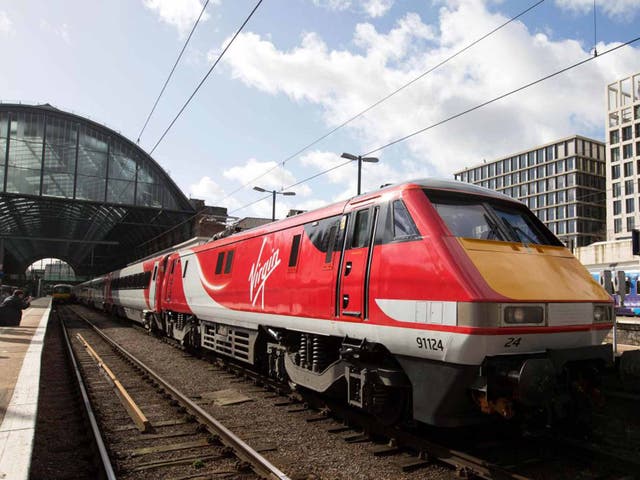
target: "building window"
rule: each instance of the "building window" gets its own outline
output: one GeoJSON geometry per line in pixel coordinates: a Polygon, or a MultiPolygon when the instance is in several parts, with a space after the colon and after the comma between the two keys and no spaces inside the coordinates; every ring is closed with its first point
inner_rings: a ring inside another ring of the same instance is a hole
{"type": "Polygon", "coordinates": [[[631,139],[632,137],[632,128],[631,126],[627,126],[622,128],[622,139],[623,141],[627,141],[631,139]]]}
{"type": "Polygon", "coordinates": [[[635,228],[635,218],[633,217],[627,217],[626,221],[627,227],[627,231],[630,232],[635,228]]]}
{"type": "Polygon", "coordinates": [[[627,177],[632,176],[633,174],[633,162],[628,162],[624,164],[624,176],[627,177]]]}
{"type": "Polygon", "coordinates": [[[612,165],[611,168],[611,175],[612,179],[616,179],[620,177],[620,166],[618,165],[612,165]]]}
{"type": "Polygon", "coordinates": [[[622,110],[622,123],[630,122],[632,119],[632,109],[630,108],[626,108],[622,110]]]}
{"type": "Polygon", "coordinates": [[[622,212],[622,202],[619,200],[614,200],[613,205],[613,214],[616,215],[620,215],[622,212]]]}
{"type": "Polygon", "coordinates": [[[620,196],[621,194],[621,184],[619,183],[613,183],[612,186],[612,196],[615,198],[620,196]]]}
{"type": "Polygon", "coordinates": [[[619,147],[614,147],[616,148],[611,148],[610,153],[611,151],[611,161],[614,162],[619,161],[620,159],[620,152],[619,147]]]}
{"type": "Polygon", "coordinates": [[[570,218],[575,217],[575,205],[573,204],[571,204],[567,206],[567,218],[570,218]]]}
{"type": "Polygon", "coordinates": [[[619,143],[620,139],[619,130],[615,129],[617,130],[614,130],[610,131],[610,144],[615,144],[619,143]]]}
{"type": "Polygon", "coordinates": [[[617,218],[615,219],[614,220],[614,233],[620,233],[622,229],[622,219],[618,218],[617,218]]]}
{"type": "Polygon", "coordinates": [[[632,180],[627,180],[629,181],[625,181],[625,195],[629,195],[634,193],[634,181],[632,180]]]}
{"type": "Polygon", "coordinates": [[[627,145],[623,145],[623,157],[624,159],[631,158],[633,155],[633,145],[631,144],[625,144],[627,145]]]}
{"type": "Polygon", "coordinates": [[[634,211],[635,202],[633,201],[636,199],[632,198],[628,198],[627,200],[626,198],[626,213],[633,213],[634,211]]]}

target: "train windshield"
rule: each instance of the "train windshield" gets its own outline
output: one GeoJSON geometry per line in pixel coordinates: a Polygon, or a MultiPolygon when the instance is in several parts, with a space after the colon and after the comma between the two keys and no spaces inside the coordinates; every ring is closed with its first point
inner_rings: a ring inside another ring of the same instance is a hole
{"type": "Polygon", "coordinates": [[[427,192],[429,199],[454,236],[466,238],[514,242],[533,244],[561,246],[562,244],[526,207],[491,199],[476,197],[462,199],[458,196],[438,194],[427,192]]]}
{"type": "Polygon", "coordinates": [[[53,293],[58,293],[56,294],[65,293],[70,293],[71,289],[71,286],[69,285],[55,285],[53,288],[53,293]]]}

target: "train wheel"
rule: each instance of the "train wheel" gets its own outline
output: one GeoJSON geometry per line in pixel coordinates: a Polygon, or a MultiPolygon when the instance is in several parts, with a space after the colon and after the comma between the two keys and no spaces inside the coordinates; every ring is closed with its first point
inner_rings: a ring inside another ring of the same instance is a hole
{"type": "Polygon", "coordinates": [[[399,423],[405,419],[409,411],[410,397],[410,389],[401,387],[388,387],[376,381],[372,386],[370,401],[370,411],[383,425],[388,426],[399,423]]]}

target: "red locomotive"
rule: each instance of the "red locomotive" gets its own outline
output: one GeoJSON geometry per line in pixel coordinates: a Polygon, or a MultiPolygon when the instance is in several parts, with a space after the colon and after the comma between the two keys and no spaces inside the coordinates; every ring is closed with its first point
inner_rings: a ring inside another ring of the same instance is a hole
{"type": "Polygon", "coordinates": [[[76,287],[77,297],[142,323],[190,347],[207,349],[259,367],[271,376],[314,391],[329,392],[390,422],[405,414],[426,423],[453,427],[477,422],[487,413],[497,413],[509,419],[516,413],[551,408],[556,412],[572,385],[590,383],[597,371],[612,363],[611,345],[601,345],[613,323],[613,307],[609,296],[562,244],[522,203],[494,191],[454,181],[420,180],[391,186],[316,210],[194,247],[143,261],[76,287]]]}

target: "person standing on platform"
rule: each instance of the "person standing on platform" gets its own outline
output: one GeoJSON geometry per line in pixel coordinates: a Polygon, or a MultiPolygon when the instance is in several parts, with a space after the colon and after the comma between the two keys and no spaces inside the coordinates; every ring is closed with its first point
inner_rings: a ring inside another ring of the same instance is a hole
{"type": "Polygon", "coordinates": [[[25,298],[23,290],[15,290],[12,295],[4,299],[0,305],[0,324],[7,325],[16,326],[20,324],[22,315],[22,311],[30,306],[30,297],[25,298]]]}

